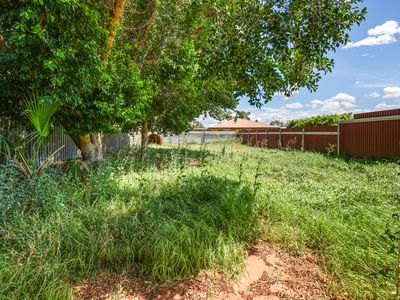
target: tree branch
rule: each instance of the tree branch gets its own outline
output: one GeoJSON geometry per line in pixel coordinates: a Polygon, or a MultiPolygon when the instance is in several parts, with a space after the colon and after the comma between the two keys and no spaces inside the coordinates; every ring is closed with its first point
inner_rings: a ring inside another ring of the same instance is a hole
{"type": "Polygon", "coordinates": [[[0,35],[0,47],[3,48],[9,49],[10,48],[9,46],[2,35],[1,33],[0,35]]]}
{"type": "Polygon", "coordinates": [[[114,15],[111,24],[108,37],[107,38],[105,49],[103,53],[102,54],[101,58],[103,61],[107,61],[111,52],[115,39],[117,31],[118,25],[122,17],[123,12],[126,1],[127,0],[115,0],[114,3],[114,9],[113,11],[114,15]]]}
{"type": "Polygon", "coordinates": [[[134,55],[133,58],[134,61],[136,61],[139,56],[142,49],[147,38],[153,23],[154,23],[155,18],[157,13],[157,2],[153,0],[152,3],[153,1],[154,6],[150,16],[145,26],[144,31],[142,35],[138,41],[137,45],[138,45],[134,55]]]}

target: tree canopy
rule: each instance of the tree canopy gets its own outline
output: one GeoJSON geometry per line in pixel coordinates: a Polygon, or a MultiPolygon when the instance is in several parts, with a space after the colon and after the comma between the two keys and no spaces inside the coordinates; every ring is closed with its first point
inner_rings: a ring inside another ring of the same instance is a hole
{"type": "Polygon", "coordinates": [[[149,122],[150,129],[178,133],[187,129],[191,121],[200,115],[220,115],[222,111],[234,108],[241,96],[247,96],[251,104],[259,107],[270,100],[276,92],[288,96],[302,87],[314,91],[321,76],[333,69],[333,60],[329,54],[349,40],[348,32],[354,24],[359,24],[364,18],[365,10],[359,7],[360,0],[264,0],[179,0],[46,0],[3,0],[0,4],[0,115],[19,119],[23,110],[22,97],[34,89],[48,102],[59,101],[62,107],[56,117],[81,149],[99,139],[96,134],[121,130],[135,130],[144,121],[149,122]]]}
{"type": "Polygon", "coordinates": [[[284,126],[284,122],[279,120],[274,120],[270,122],[269,125],[277,126],[282,127],[284,126]]]}

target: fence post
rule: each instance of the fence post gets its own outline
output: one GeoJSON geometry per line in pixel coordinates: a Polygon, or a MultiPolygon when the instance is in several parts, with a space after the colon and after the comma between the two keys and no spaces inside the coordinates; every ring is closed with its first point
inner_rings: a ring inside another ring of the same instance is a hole
{"type": "Polygon", "coordinates": [[[250,131],[248,128],[247,133],[247,137],[248,135],[247,141],[247,145],[251,144],[250,143],[250,131]]]}
{"type": "Polygon", "coordinates": [[[258,130],[256,130],[256,137],[255,146],[258,147],[258,130]]]}
{"type": "Polygon", "coordinates": [[[201,143],[205,143],[205,130],[204,130],[202,135],[201,142],[201,143]]]}
{"type": "Polygon", "coordinates": [[[268,148],[268,130],[266,130],[265,143],[265,147],[268,148]]]}
{"type": "Polygon", "coordinates": [[[302,130],[302,146],[301,150],[304,151],[305,149],[305,136],[304,131],[305,131],[303,127],[302,130]]]}
{"type": "Polygon", "coordinates": [[[337,126],[337,155],[340,155],[340,121],[337,126]]]}
{"type": "Polygon", "coordinates": [[[280,127],[279,132],[279,138],[278,145],[278,149],[281,149],[282,145],[281,136],[281,130],[282,130],[280,127]]]}

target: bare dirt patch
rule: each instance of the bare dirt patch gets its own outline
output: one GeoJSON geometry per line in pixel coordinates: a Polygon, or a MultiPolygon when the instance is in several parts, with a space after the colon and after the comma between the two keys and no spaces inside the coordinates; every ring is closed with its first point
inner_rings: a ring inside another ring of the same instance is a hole
{"type": "Polygon", "coordinates": [[[115,275],[103,274],[94,279],[76,287],[75,298],[83,300],[93,299],[100,300],[119,299],[117,300],[168,299],[178,300],[185,299],[201,299],[220,300],[224,299],[243,300],[268,300],[291,299],[340,299],[330,292],[327,286],[327,278],[320,269],[318,259],[310,253],[299,255],[292,254],[277,247],[271,247],[266,243],[262,243],[249,250],[246,260],[246,267],[239,279],[235,281],[227,278],[222,274],[210,271],[202,272],[186,281],[181,283],[166,287],[162,287],[141,281],[134,276],[129,274],[115,275]]]}

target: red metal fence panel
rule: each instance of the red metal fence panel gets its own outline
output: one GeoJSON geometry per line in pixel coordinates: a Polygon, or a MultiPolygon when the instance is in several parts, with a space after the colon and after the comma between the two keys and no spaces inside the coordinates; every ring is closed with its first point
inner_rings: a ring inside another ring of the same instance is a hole
{"type": "Polygon", "coordinates": [[[382,111],[370,112],[364,113],[354,114],[354,119],[370,118],[377,117],[393,116],[400,115],[400,109],[394,109],[390,110],[386,110],[382,111]]]}
{"type": "Polygon", "coordinates": [[[323,152],[332,151],[331,149],[336,149],[337,139],[337,126],[320,126],[318,127],[296,128],[287,128],[275,129],[264,131],[255,131],[251,130],[247,131],[242,131],[238,134],[242,138],[242,142],[246,144],[262,146],[270,148],[283,148],[301,150],[303,149],[323,152]]]}
{"type": "Polygon", "coordinates": [[[273,129],[261,132],[252,131],[240,132],[239,135],[244,143],[272,148],[284,148],[308,150],[323,152],[328,152],[335,151],[339,148],[341,154],[359,158],[400,158],[400,109],[366,113],[354,115],[354,120],[348,120],[340,122],[339,126],[324,126],[300,128],[289,128],[273,129]],[[338,131],[341,132],[338,139],[338,131]]]}
{"type": "Polygon", "coordinates": [[[334,133],[337,133],[337,126],[319,126],[317,127],[308,127],[304,128],[305,133],[304,140],[305,138],[304,146],[305,150],[308,150],[321,152],[325,152],[337,150],[337,134],[334,135],[334,133]],[[329,135],[328,134],[322,135],[312,134],[308,135],[307,132],[330,132],[333,134],[329,135]]]}
{"type": "Polygon", "coordinates": [[[281,142],[281,147],[289,149],[293,149],[300,150],[302,149],[302,128],[284,128],[286,129],[282,129],[281,142]]]}
{"type": "Polygon", "coordinates": [[[262,141],[261,144],[261,146],[263,142],[266,147],[273,148],[279,148],[280,146],[280,140],[279,135],[280,129],[274,129],[276,130],[271,130],[267,132],[267,137],[266,141],[262,141]]]}
{"type": "Polygon", "coordinates": [[[387,120],[385,121],[380,121],[353,123],[345,123],[340,125],[340,152],[352,157],[363,158],[400,158],[400,120],[387,120]]]}

